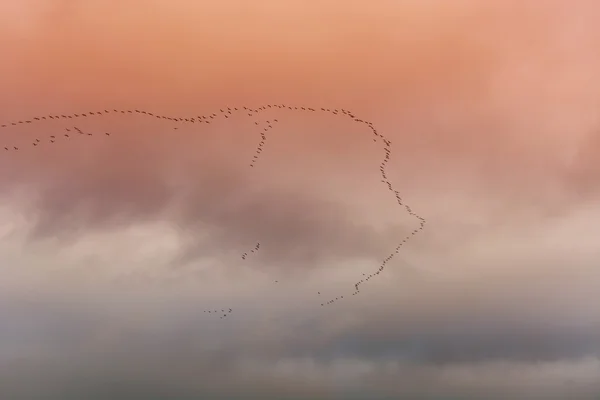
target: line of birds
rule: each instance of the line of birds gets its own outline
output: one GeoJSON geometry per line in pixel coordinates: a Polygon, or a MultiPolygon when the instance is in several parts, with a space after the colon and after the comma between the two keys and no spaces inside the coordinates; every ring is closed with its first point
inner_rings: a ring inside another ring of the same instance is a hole
{"type": "MultiPolygon", "coordinates": [[[[71,129],[72,129],[80,135],[93,136],[93,133],[83,132],[80,128],[76,127],[70,128],[65,128],[66,133],[64,135],[65,138],[70,138],[73,134],[71,129]]],[[[18,151],[20,147],[16,146],[5,146],[4,149],[6,151],[18,151]]],[[[48,143],[52,144],[56,142],[59,138],[55,135],[50,135],[49,138],[48,143]]],[[[39,138],[35,138],[35,139],[31,144],[35,147],[43,143],[39,138]]],[[[112,135],[108,132],[105,132],[104,135],[108,136],[112,135]]]]}
{"type": "MultiPolygon", "coordinates": [[[[259,142],[257,146],[255,155],[254,155],[252,161],[251,159],[250,167],[254,167],[255,164],[258,160],[261,154],[262,154],[263,148],[267,140],[267,138],[266,134],[269,130],[273,128],[273,124],[277,123],[278,121],[279,120],[275,119],[272,121],[267,120],[266,122],[267,126],[260,132],[261,139],[259,142]]],[[[255,122],[256,125],[259,125],[259,122],[255,122]]]]}
{"type": "MultiPolygon", "coordinates": [[[[259,251],[258,250],[260,249],[260,242],[258,242],[255,246],[250,252],[250,253],[254,253],[259,251]]],[[[249,252],[244,252],[241,257],[244,261],[246,259],[249,254],[247,253],[249,252]]]]}
{"type": "MultiPolygon", "coordinates": [[[[227,309],[229,310],[222,309],[220,310],[223,314],[218,318],[222,319],[225,318],[233,311],[232,308],[227,309]]],[[[214,313],[216,314],[220,311],[218,310],[204,310],[204,313],[208,313],[210,314],[214,313]]]]}
{"type": "MultiPolygon", "coordinates": [[[[401,240],[392,253],[385,257],[377,270],[369,274],[363,273],[361,279],[354,284],[353,296],[359,294],[362,285],[379,275],[407,241],[413,237],[424,228],[426,220],[412,210],[410,206],[404,203],[399,193],[388,178],[386,171],[387,164],[391,158],[391,141],[375,129],[373,123],[356,117],[354,113],[346,109],[328,108],[323,107],[319,109],[301,106],[294,106],[283,104],[268,104],[254,108],[245,106],[241,108],[231,107],[220,109],[219,113],[215,113],[193,117],[173,117],[154,113],[138,109],[125,110],[117,109],[98,111],[92,111],[76,114],[47,115],[26,120],[21,120],[4,124],[0,124],[0,128],[8,128],[24,124],[30,124],[48,120],[88,118],[94,116],[102,116],[110,113],[125,115],[138,114],[169,121],[185,123],[202,123],[209,124],[216,118],[221,116],[227,119],[237,112],[243,112],[251,117],[263,111],[282,109],[304,111],[315,113],[321,112],[350,118],[354,121],[366,125],[373,135],[373,142],[382,141],[384,153],[379,169],[382,178],[381,182],[393,193],[399,206],[403,207],[409,214],[419,220],[419,227],[401,240]]],[[[266,133],[273,128],[273,124],[278,122],[278,119],[266,120],[267,125],[260,134],[261,139],[257,146],[256,153],[250,163],[250,167],[254,167],[262,152],[267,139],[266,133]]],[[[329,305],[345,298],[342,295],[324,302],[321,306],[329,305]]],[[[72,127],[78,134],[92,136],[92,133],[85,133],[77,127],[72,127]]],[[[57,138],[51,134],[49,143],[54,143],[57,138]]],[[[36,138],[32,146],[37,146],[41,141],[36,138]]],[[[219,310],[206,310],[204,312],[215,313],[219,310]]],[[[260,244],[251,251],[252,252],[258,251],[260,244]]],[[[242,259],[246,259],[247,253],[243,253],[242,259]]],[[[220,318],[225,318],[228,313],[224,313],[220,318]]],[[[255,125],[260,126],[259,121],[255,121],[255,125]]],[[[17,146],[13,146],[13,150],[19,150],[17,146]]],[[[69,139],[69,133],[63,135],[69,139]]],[[[106,137],[111,133],[105,132],[106,137]]],[[[9,146],[4,149],[10,150],[9,146]]],[[[67,127],[67,132],[71,132],[67,127]]],[[[229,314],[233,310],[229,309],[229,314]]]]}

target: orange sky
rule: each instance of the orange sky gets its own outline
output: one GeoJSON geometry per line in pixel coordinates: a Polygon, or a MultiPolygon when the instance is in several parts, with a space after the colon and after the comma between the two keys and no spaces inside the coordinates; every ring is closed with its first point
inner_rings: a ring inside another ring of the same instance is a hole
{"type": "Polygon", "coordinates": [[[490,173],[498,172],[505,157],[513,158],[517,168],[561,168],[580,140],[595,131],[598,100],[597,57],[598,36],[593,30],[597,9],[585,2],[570,4],[555,1],[540,9],[534,2],[481,3],[464,1],[452,6],[440,6],[438,2],[376,2],[368,8],[361,1],[339,2],[280,2],[262,1],[252,5],[241,2],[151,2],[142,11],[136,2],[70,1],[32,0],[15,4],[3,2],[1,46],[6,59],[2,66],[3,118],[26,117],[32,110],[57,111],[88,106],[135,106],[184,113],[226,104],[261,104],[268,98],[301,103],[332,104],[362,111],[361,115],[377,119],[379,126],[410,144],[412,151],[434,153],[436,157],[471,159],[490,173]]]}

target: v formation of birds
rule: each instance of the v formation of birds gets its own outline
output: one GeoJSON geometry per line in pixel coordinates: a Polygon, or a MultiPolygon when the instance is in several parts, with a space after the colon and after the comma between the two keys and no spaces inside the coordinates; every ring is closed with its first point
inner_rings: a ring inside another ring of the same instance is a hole
{"type": "MultiPolygon", "coordinates": [[[[0,129],[4,130],[23,125],[41,123],[45,121],[58,120],[66,122],[100,117],[112,114],[123,115],[132,115],[137,114],[157,119],[189,124],[209,124],[221,118],[228,119],[234,115],[242,113],[249,117],[258,116],[262,111],[282,109],[292,110],[307,113],[325,113],[348,118],[357,123],[365,125],[372,136],[373,141],[382,143],[383,153],[379,167],[381,182],[388,191],[394,195],[398,206],[402,208],[419,222],[419,227],[413,230],[399,241],[393,252],[386,256],[376,270],[362,273],[361,279],[355,282],[351,295],[355,296],[361,293],[361,288],[368,282],[383,273],[386,267],[405,244],[425,227],[426,220],[412,210],[410,206],[404,203],[399,192],[388,178],[386,171],[387,165],[391,158],[392,148],[392,142],[376,129],[372,122],[360,118],[347,109],[327,108],[322,107],[316,108],[283,104],[268,104],[257,107],[227,107],[210,114],[187,117],[176,117],[159,114],[139,109],[108,109],[69,114],[37,116],[30,119],[10,122],[0,124],[0,129]]],[[[265,149],[269,131],[280,121],[275,119],[263,121],[266,125],[258,121],[254,121],[255,126],[259,129],[260,138],[254,155],[247,165],[253,169],[265,149]]],[[[54,135],[47,136],[47,144],[56,144],[60,139],[68,140],[76,136],[94,136],[92,132],[85,132],[76,126],[66,127],[62,137],[54,135]]],[[[222,319],[227,317],[233,310],[229,308],[204,310],[204,313],[218,315],[222,319]]],[[[254,247],[241,255],[241,259],[245,260],[250,256],[260,251],[262,245],[258,241],[254,247]]],[[[344,299],[343,294],[328,300],[320,301],[320,306],[325,307],[344,299]]],[[[4,146],[4,152],[15,152],[25,150],[17,146],[4,146]]],[[[40,138],[35,138],[30,146],[37,147],[43,144],[40,138]]],[[[106,137],[111,137],[110,131],[99,134],[106,137]]],[[[321,292],[316,294],[320,298],[321,292]]],[[[280,282],[276,279],[274,283],[280,282]]]]}

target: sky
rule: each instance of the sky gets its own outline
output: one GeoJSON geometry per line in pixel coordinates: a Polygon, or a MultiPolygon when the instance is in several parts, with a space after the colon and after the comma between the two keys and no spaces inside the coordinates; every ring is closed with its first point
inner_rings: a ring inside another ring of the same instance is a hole
{"type": "Polygon", "coordinates": [[[0,398],[5,399],[418,399],[598,399],[600,395],[600,308],[595,305],[600,291],[599,201],[600,197],[600,7],[593,1],[432,0],[148,1],[0,0],[0,125],[0,221],[0,398]],[[35,117],[105,110],[143,110],[159,115],[185,118],[269,104],[349,110],[391,141],[387,176],[402,198],[427,224],[353,297],[354,283],[372,273],[417,224],[381,182],[382,139],[375,141],[370,128],[342,115],[275,108],[200,125],[117,112],[93,117],[36,121],[35,117]],[[251,168],[262,128],[271,124],[259,158],[251,168]],[[74,126],[91,135],[75,135],[74,126]],[[241,260],[259,242],[260,249],[241,260]]]}

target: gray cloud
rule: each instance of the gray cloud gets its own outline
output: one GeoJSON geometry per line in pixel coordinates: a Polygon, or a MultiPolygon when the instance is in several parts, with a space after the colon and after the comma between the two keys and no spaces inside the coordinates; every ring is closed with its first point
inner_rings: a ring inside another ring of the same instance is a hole
{"type": "MultiPolygon", "coordinates": [[[[284,351],[268,351],[271,342],[280,340],[268,334],[248,335],[247,329],[210,347],[206,335],[217,338],[222,328],[207,332],[203,322],[191,322],[192,314],[164,326],[167,315],[156,315],[149,324],[128,324],[126,312],[121,320],[92,313],[86,317],[63,312],[53,315],[54,325],[38,319],[40,329],[33,330],[29,337],[8,339],[4,328],[1,342],[20,348],[18,357],[4,357],[0,367],[0,393],[6,398],[49,399],[92,398],[103,399],[176,397],[181,398],[288,398],[359,399],[361,394],[375,399],[398,398],[415,398],[432,399],[442,395],[478,399],[499,399],[510,394],[519,398],[561,398],[569,393],[579,399],[592,399],[599,389],[600,363],[598,356],[557,353],[554,359],[514,356],[510,352],[533,352],[525,348],[527,344],[539,348],[535,340],[545,343],[548,349],[566,347],[581,339],[577,334],[540,332],[538,336],[521,333],[515,328],[505,334],[479,331],[466,327],[452,335],[437,334],[433,325],[420,335],[405,340],[403,354],[398,353],[399,345],[384,338],[354,333],[354,343],[350,346],[348,336],[335,338],[324,345],[318,345],[320,338],[297,328],[285,343],[284,351]],[[307,337],[314,353],[288,352],[301,335],[307,337]],[[112,341],[102,343],[101,329],[116,332],[112,341]],[[414,347],[418,341],[421,351],[438,357],[410,358],[419,351],[414,347]],[[468,360],[466,355],[481,352],[485,346],[488,357],[468,360]],[[356,351],[363,347],[380,347],[381,354],[356,351]],[[69,345],[57,346],[57,338],[69,334],[69,345]],[[23,350],[35,343],[38,347],[29,352],[23,350]],[[323,357],[335,353],[335,357],[323,357]]],[[[403,340],[401,331],[388,331],[388,336],[403,340]]],[[[406,321],[410,325],[419,329],[419,323],[406,321]]],[[[292,331],[288,324],[284,331],[292,331]]]]}
{"type": "Polygon", "coordinates": [[[432,327],[420,333],[407,333],[387,327],[388,332],[372,333],[349,333],[337,338],[330,348],[316,350],[317,356],[327,359],[334,359],[341,353],[349,356],[374,360],[404,360],[417,363],[443,365],[461,363],[474,363],[500,359],[516,362],[555,362],[560,360],[592,356],[600,357],[600,335],[587,328],[554,330],[526,332],[521,332],[513,327],[495,326],[484,329],[478,328],[471,322],[476,316],[471,316],[467,321],[453,320],[452,324],[463,325],[455,332],[443,332],[448,326],[440,324],[438,332],[432,327]]]}
{"type": "MultiPolygon", "coordinates": [[[[6,194],[16,187],[24,187],[34,201],[28,211],[33,223],[29,238],[34,241],[55,238],[71,242],[90,232],[122,228],[140,222],[163,221],[177,227],[185,247],[173,263],[184,264],[200,259],[241,253],[252,248],[258,241],[262,242],[259,261],[247,263],[266,268],[287,266],[294,270],[311,269],[327,260],[336,262],[357,257],[378,257],[390,251],[399,236],[392,238],[385,232],[376,232],[367,222],[356,217],[349,208],[304,185],[285,178],[286,167],[271,161],[262,173],[250,170],[245,159],[250,159],[257,141],[253,138],[240,145],[219,137],[232,127],[236,132],[256,129],[251,119],[245,119],[207,131],[205,136],[199,138],[188,125],[167,136],[160,130],[173,129],[171,125],[141,121],[134,125],[126,118],[110,125],[120,136],[105,143],[92,143],[93,152],[86,152],[83,143],[57,150],[58,157],[46,154],[39,158],[10,159],[19,166],[19,175],[3,185],[6,194]],[[145,140],[143,132],[156,137],[154,141],[145,140]],[[252,172],[260,177],[253,180],[252,172]]],[[[109,127],[98,128],[99,121],[95,125],[77,124],[86,132],[101,132],[109,127]]],[[[378,159],[372,158],[372,170],[377,167],[378,159]]],[[[272,151],[266,146],[265,153],[272,151]]]]}
{"type": "MultiPolygon", "coordinates": [[[[545,249],[542,237],[553,232],[551,225],[523,233],[523,225],[513,220],[504,231],[478,225],[475,234],[466,238],[470,226],[457,216],[440,219],[434,240],[454,244],[445,256],[438,252],[431,262],[447,269],[454,264],[464,268],[477,264],[477,271],[452,269],[458,288],[428,287],[423,281],[412,290],[424,292],[415,304],[395,294],[411,293],[411,284],[402,273],[390,273],[385,295],[393,299],[393,307],[381,307],[376,303],[354,313],[343,309],[324,315],[304,315],[302,324],[285,315],[282,321],[251,320],[261,312],[239,315],[243,321],[228,326],[237,333],[228,338],[216,324],[182,314],[178,304],[149,317],[150,322],[141,323],[131,314],[110,310],[107,317],[96,315],[75,296],[56,308],[40,306],[35,312],[24,310],[23,304],[6,305],[4,319],[13,322],[3,329],[0,386],[8,398],[140,398],[165,397],[192,398],[249,397],[282,399],[304,397],[334,399],[363,395],[369,398],[434,398],[443,394],[466,398],[561,398],[570,393],[587,400],[597,391],[599,331],[593,323],[581,326],[552,326],[552,320],[568,319],[565,311],[551,312],[554,305],[543,304],[555,294],[544,282],[564,285],[581,294],[577,275],[587,270],[588,288],[594,288],[595,275],[590,274],[589,243],[578,248],[578,256],[570,256],[570,273],[558,278],[550,275],[564,269],[552,258],[563,254],[564,248],[545,249]],[[486,274],[486,268],[508,269],[515,274],[508,284],[486,274]],[[504,252],[527,237],[527,251],[513,250],[507,260],[504,252]],[[425,306],[426,297],[440,299],[432,305],[425,306]],[[469,281],[469,272],[480,277],[476,282],[469,281]],[[533,275],[518,275],[521,270],[534,271],[533,275]],[[344,325],[344,316],[356,323],[344,325]]],[[[202,149],[213,157],[186,159],[178,166],[171,156],[187,144],[176,141],[159,157],[152,146],[126,144],[100,150],[95,158],[75,159],[47,171],[48,181],[39,180],[40,167],[26,171],[19,185],[30,185],[39,196],[32,208],[38,211],[30,239],[41,240],[57,235],[75,240],[80,233],[117,229],[149,220],[166,220],[179,226],[184,237],[190,238],[180,262],[207,255],[220,256],[235,248],[253,244],[258,236],[277,245],[277,251],[265,252],[264,263],[292,265],[320,265],[327,256],[355,258],[383,253],[382,237],[390,232],[376,232],[349,217],[336,203],[289,185],[271,185],[264,180],[262,192],[254,192],[246,177],[233,167],[214,168],[220,155],[210,145],[202,149]]],[[[559,225],[559,239],[583,235],[586,231],[559,225]]],[[[582,296],[571,309],[580,310],[591,303],[582,296]]],[[[426,251],[430,242],[426,235],[420,246],[426,251]]],[[[489,217],[485,203],[477,212],[489,217]]],[[[576,220],[574,211],[560,222],[576,220]]],[[[268,308],[253,302],[256,309],[268,308]]],[[[110,290],[101,296],[112,297],[110,290]]]]}

